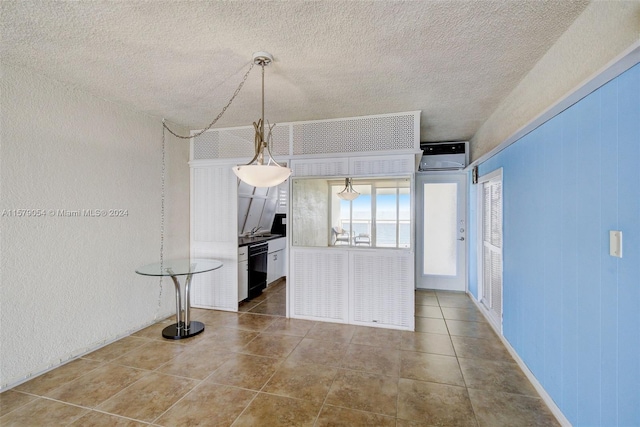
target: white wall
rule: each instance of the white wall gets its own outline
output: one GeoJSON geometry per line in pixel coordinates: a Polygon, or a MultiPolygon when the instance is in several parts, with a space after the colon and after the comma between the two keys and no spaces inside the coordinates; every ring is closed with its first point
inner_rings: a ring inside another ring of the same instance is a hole
{"type": "MultiPolygon", "coordinates": [[[[171,314],[173,310],[173,285],[165,279],[161,296],[159,280],[134,274],[136,267],[159,260],[161,191],[162,131],[160,119],[146,116],[20,68],[4,65],[1,70],[0,195],[0,251],[0,387],[7,388],[41,372],[171,314]],[[63,217],[49,210],[124,209],[128,215],[123,217],[63,217]],[[43,209],[47,215],[39,217],[15,217],[10,210],[43,209]]],[[[167,139],[165,258],[189,256],[189,195],[188,142],[167,139]]]]}
{"type": "Polygon", "coordinates": [[[589,4],[585,10],[508,96],[502,102],[471,139],[473,161],[489,152],[556,102],[599,71],[627,48],[640,39],[640,1],[596,1],[589,4]]]}

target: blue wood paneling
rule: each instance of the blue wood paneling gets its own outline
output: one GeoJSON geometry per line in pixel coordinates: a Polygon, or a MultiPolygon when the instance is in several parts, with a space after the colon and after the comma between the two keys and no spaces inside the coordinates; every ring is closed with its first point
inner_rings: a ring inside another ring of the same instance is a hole
{"type": "Polygon", "coordinates": [[[540,302],[544,308],[544,328],[543,335],[544,367],[543,382],[548,385],[549,393],[554,395],[561,396],[562,364],[562,354],[556,350],[562,346],[563,315],[563,297],[562,292],[558,292],[558,279],[561,275],[562,257],[562,246],[563,190],[563,186],[558,184],[562,179],[562,169],[563,161],[561,147],[563,128],[563,121],[561,116],[557,116],[546,123],[545,138],[541,141],[543,168],[542,184],[544,188],[543,203],[543,227],[540,234],[542,238],[541,245],[546,248],[542,253],[544,291],[540,302]],[[551,241],[544,242],[551,236],[551,241]]]}
{"type": "Polygon", "coordinates": [[[617,285],[618,289],[617,352],[618,362],[615,367],[618,380],[618,425],[633,426],[640,425],[640,66],[635,67],[618,78],[618,179],[618,197],[619,201],[618,218],[619,229],[623,231],[623,258],[618,260],[618,268],[617,285]]]}
{"type": "Polygon", "coordinates": [[[572,424],[579,426],[640,426],[640,65],[637,65],[536,129],[480,166],[480,175],[503,167],[504,261],[504,303],[503,334],[572,424]],[[609,256],[609,230],[623,230],[623,259],[609,256]]]}
{"type": "Polygon", "coordinates": [[[601,346],[599,325],[600,321],[600,219],[600,144],[599,133],[600,111],[600,89],[577,104],[579,125],[577,133],[579,148],[575,154],[576,162],[581,173],[576,191],[576,198],[578,215],[575,220],[579,231],[577,238],[578,273],[577,278],[580,289],[578,296],[578,397],[579,407],[577,423],[581,425],[600,424],[600,350],[601,346]]]}
{"type": "MultiPolygon", "coordinates": [[[[617,275],[617,258],[609,256],[609,230],[618,230],[618,178],[617,174],[618,166],[618,143],[617,139],[618,121],[618,108],[617,101],[618,85],[615,81],[601,88],[600,99],[601,104],[600,137],[600,168],[601,172],[600,193],[600,211],[601,221],[599,230],[600,238],[600,307],[601,311],[600,332],[601,341],[600,352],[601,367],[615,366],[617,362],[617,312],[618,308],[617,275]]],[[[617,425],[617,375],[611,375],[605,368],[600,371],[601,397],[600,406],[602,424],[617,425]]]]}
{"type": "Polygon", "coordinates": [[[561,151],[563,160],[559,184],[563,189],[562,215],[561,222],[562,226],[561,243],[562,261],[559,284],[560,292],[563,304],[563,316],[562,347],[556,350],[561,353],[561,395],[551,395],[569,420],[577,420],[577,383],[578,373],[577,369],[578,347],[578,296],[580,291],[577,279],[578,265],[576,246],[578,230],[575,218],[578,217],[576,191],[579,181],[580,171],[574,159],[575,154],[578,150],[578,140],[577,136],[578,122],[578,109],[571,107],[560,116],[563,120],[561,151]]]}

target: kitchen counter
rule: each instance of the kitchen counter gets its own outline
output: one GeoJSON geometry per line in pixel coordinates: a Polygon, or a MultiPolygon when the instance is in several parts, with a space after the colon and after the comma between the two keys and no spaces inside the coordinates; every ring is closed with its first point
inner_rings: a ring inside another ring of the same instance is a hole
{"type": "Polygon", "coordinates": [[[241,247],[264,242],[271,240],[281,238],[286,236],[277,234],[269,234],[271,235],[258,236],[238,237],[238,246],[241,247]]]}

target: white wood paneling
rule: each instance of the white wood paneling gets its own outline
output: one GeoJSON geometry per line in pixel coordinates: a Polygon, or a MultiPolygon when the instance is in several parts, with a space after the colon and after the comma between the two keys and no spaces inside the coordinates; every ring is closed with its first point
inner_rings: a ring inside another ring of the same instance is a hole
{"type": "Polygon", "coordinates": [[[403,155],[372,156],[366,157],[353,157],[349,158],[349,174],[353,176],[390,175],[404,173],[413,173],[415,170],[415,156],[411,154],[403,155]]]}
{"type": "Polygon", "coordinates": [[[292,249],[290,254],[291,258],[291,273],[290,288],[292,305],[290,309],[290,316],[296,318],[341,322],[347,323],[348,319],[348,257],[346,251],[334,250],[292,249]]]}
{"type": "Polygon", "coordinates": [[[192,306],[236,311],[238,299],[237,238],[237,180],[228,163],[198,167],[192,167],[191,223],[191,257],[215,259],[223,261],[223,267],[213,272],[194,275],[192,281],[192,306]]]}
{"type": "Polygon", "coordinates": [[[330,158],[326,159],[322,158],[314,159],[292,160],[291,165],[293,171],[293,175],[297,177],[308,176],[346,176],[349,172],[349,162],[348,158],[330,158]]]}
{"type": "Polygon", "coordinates": [[[377,250],[354,250],[349,252],[350,266],[350,323],[410,330],[414,330],[414,305],[413,252],[397,250],[377,250]]]}

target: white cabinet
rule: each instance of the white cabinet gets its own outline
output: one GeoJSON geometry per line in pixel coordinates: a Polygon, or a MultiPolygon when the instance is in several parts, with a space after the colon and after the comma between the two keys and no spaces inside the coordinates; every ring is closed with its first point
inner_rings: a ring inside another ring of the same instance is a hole
{"type": "Polygon", "coordinates": [[[286,275],[286,262],[285,258],[286,250],[286,238],[275,239],[268,242],[268,251],[267,274],[267,284],[268,284],[286,275]]]}
{"type": "Polygon", "coordinates": [[[206,273],[193,275],[191,286],[191,303],[192,307],[236,311],[238,299],[237,290],[237,254],[238,248],[237,225],[237,178],[232,171],[230,164],[211,164],[197,166],[191,165],[191,207],[190,238],[191,242],[190,257],[220,260],[224,264],[220,269],[206,273]]]}
{"type": "Polygon", "coordinates": [[[239,302],[242,301],[248,297],[248,246],[243,246],[238,249],[238,298],[239,302]]]}

